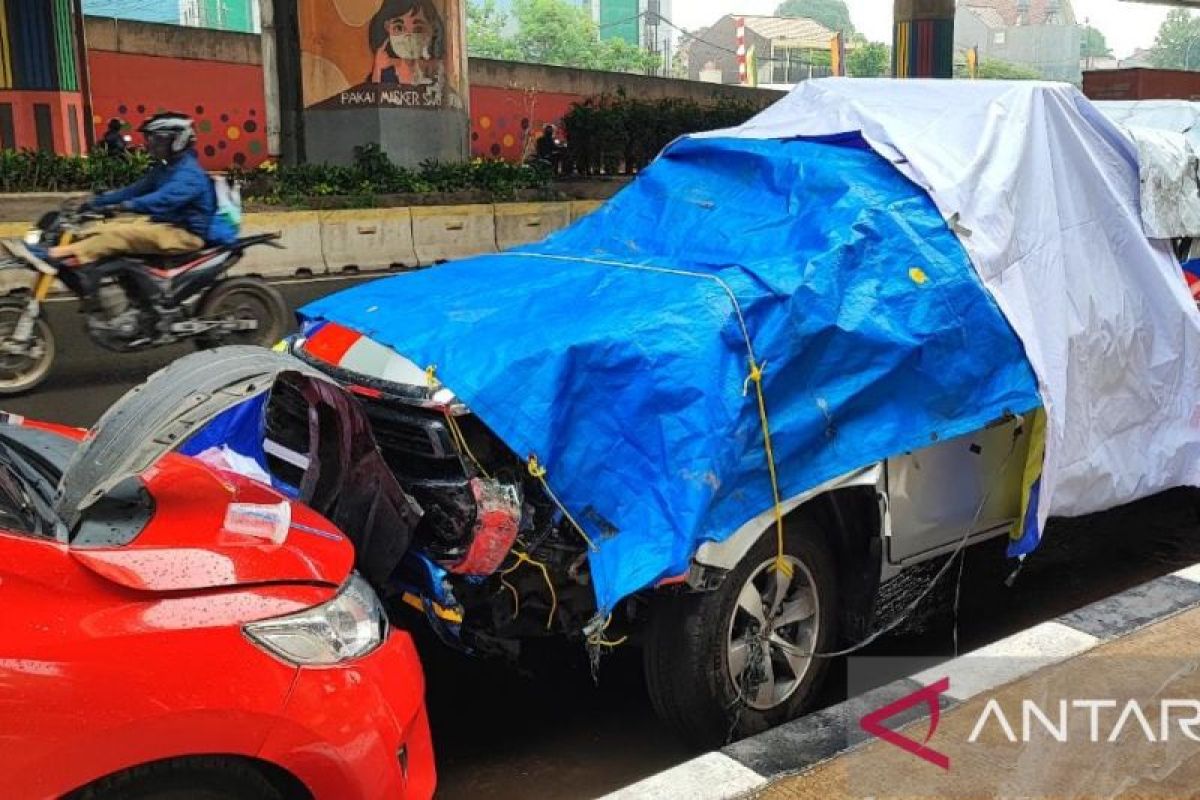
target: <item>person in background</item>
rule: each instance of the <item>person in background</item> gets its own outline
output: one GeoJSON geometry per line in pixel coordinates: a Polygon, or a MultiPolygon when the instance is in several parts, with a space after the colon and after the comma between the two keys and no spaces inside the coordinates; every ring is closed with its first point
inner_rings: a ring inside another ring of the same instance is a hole
{"type": "Polygon", "coordinates": [[[541,136],[536,140],[535,151],[537,160],[548,164],[554,173],[558,173],[564,157],[564,146],[557,140],[555,125],[546,125],[541,136]]]}
{"type": "Polygon", "coordinates": [[[227,245],[237,240],[237,229],[218,213],[215,183],[202,168],[196,155],[193,122],[187,115],[167,112],[155,115],[144,122],[138,130],[145,138],[147,151],[155,164],[144,177],[130,186],[96,196],[82,204],[81,211],[111,209],[128,215],[89,226],[75,242],[45,250],[39,246],[27,246],[19,241],[5,243],[10,252],[36,265],[47,266],[47,261],[79,267],[124,254],[147,256],[184,254],[209,246],[227,245]]]}
{"type": "Polygon", "coordinates": [[[123,132],[124,124],[122,120],[114,118],[109,121],[106,132],[101,141],[99,149],[102,153],[112,156],[123,155],[129,152],[125,134],[123,132]]]}

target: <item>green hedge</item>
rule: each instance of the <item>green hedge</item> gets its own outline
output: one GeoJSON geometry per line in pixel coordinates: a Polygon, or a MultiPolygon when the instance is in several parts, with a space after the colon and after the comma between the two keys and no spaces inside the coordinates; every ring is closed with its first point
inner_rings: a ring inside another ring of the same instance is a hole
{"type": "Polygon", "coordinates": [[[552,179],[549,170],[535,165],[516,165],[501,161],[479,160],[457,163],[424,162],[418,169],[412,170],[395,165],[375,143],[355,148],[355,156],[352,166],[306,164],[289,167],[264,166],[252,171],[234,174],[245,184],[244,197],[269,203],[297,204],[312,198],[347,197],[359,204],[370,205],[376,195],[417,194],[440,192],[481,191],[497,199],[513,198],[520,190],[546,187],[552,179]]]}
{"type": "Polygon", "coordinates": [[[567,136],[566,170],[582,175],[613,174],[629,174],[644,168],[672,141],[683,135],[741,125],[761,109],[753,103],[723,99],[704,104],[683,99],[639,100],[616,94],[597,97],[574,105],[563,120],[567,136]]]}
{"type": "MultiPolygon", "coordinates": [[[[452,164],[428,162],[413,171],[394,165],[376,144],[357,148],[352,166],[306,165],[287,167],[268,165],[252,170],[233,170],[231,176],[244,182],[244,198],[277,204],[300,204],[309,199],[336,196],[348,197],[352,204],[371,204],[375,195],[466,191],[480,191],[501,200],[513,197],[521,190],[544,187],[552,180],[548,168],[479,160],[452,164]]],[[[0,192],[34,192],[101,191],[135,182],[151,164],[144,152],[118,157],[96,155],[88,158],[59,156],[38,151],[0,151],[0,192]]]]}
{"type": "Polygon", "coordinates": [[[58,192],[81,191],[97,192],[135,182],[148,168],[150,161],[144,153],[134,153],[121,157],[98,155],[90,157],[68,157],[32,150],[0,150],[0,192],[58,192]]]}

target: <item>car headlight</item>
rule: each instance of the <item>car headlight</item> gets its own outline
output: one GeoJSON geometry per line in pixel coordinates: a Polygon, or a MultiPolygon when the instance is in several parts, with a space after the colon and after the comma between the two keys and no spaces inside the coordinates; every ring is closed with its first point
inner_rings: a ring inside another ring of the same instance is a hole
{"type": "Polygon", "coordinates": [[[36,229],[32,229],[24,234],[23,239],[24,244],[31,246],[35,246],[41,244],[43,237],[43,231],[36,229]]]}
{"type": "Polygon", "coordinates": [[[251,641],[284,660],[297,665],[333,665],[365,656],[381,645],[386,636],[388,622],[383,607],[371,586],[358,575],[353,575],[333,600],[299,613],[247,624],[243,628],[251,641]]]}

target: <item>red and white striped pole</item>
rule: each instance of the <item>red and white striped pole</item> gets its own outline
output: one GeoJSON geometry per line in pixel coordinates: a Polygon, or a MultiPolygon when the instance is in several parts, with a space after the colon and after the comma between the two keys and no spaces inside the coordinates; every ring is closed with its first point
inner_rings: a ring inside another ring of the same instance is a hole
{"type": "Polygon", "coordinates": [[[739,80],[739,84],[744,86],[749,84],[749,79],[747,57],[746,34],[745,20],[743,16],[735,18],[736,36],[736,50],[739,80]]]}

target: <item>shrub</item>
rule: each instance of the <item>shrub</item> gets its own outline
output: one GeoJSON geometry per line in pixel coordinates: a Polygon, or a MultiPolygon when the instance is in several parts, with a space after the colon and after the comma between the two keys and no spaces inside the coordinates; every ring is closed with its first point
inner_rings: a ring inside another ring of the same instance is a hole
{"type": "Polygon", "coordinates": [[[567,136],[567,168],[583,175],[633,173],[645,167],[672,141],[682,135],[740,125],[761,110],[753,103],[722,98],[703,104],[690,100],[671,98],[651,101],[629,98],[622,94],[610,95],[606,94],[574,105],[563,120],[567,136]]]}
{"type": "Polygon", "coordinates": [[[143,153],[131,153],[125,156],[94,155],[90,157],[64,156],[32,150],[2,150],[0,154],[0,192],[33,192],[102,191],[135,182],[148,168],[151,160],[143,153]]]}

